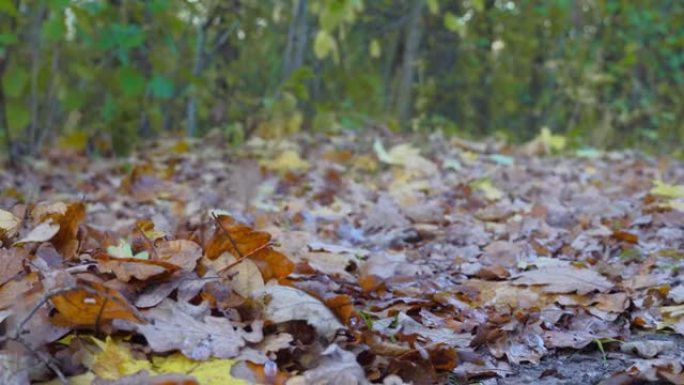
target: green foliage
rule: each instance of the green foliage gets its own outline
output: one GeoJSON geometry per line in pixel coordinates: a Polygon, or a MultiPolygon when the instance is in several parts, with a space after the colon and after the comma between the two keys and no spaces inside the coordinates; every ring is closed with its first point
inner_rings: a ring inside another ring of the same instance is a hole
{"type": "Polygon", "coordinates": [[[108,140],[116,150],[125,151],[136,138],[171,131],[201,135],[216,127],[238,142],[251,133],[276,136],[307,129],[326,131],[342,128],[358,129],[376,124],[461,135],[497,135],[519,141],[533,139],[543,127],[564,135],[572,146],[644,145],[667,150],[681,144],[684,127],[684,3],[611,0],[586,1],[496,0],[458,1],[426,0],[416,23],[410,22],[414,1],[310,0],[273,0],[196,1],[164,0],[116,2],[101,0],[0,0],[0,54],[7,123],[12,140],[26,143],[33,151],[74,130],[108,140]],[[410,122],[402,121],[393,106],[410,92],[410,122]],[[419,30],[419,46],[414,58],[406,53],[411,27],[419,30]],[[407,75],[412,86],[400,86],[407,75]]]}

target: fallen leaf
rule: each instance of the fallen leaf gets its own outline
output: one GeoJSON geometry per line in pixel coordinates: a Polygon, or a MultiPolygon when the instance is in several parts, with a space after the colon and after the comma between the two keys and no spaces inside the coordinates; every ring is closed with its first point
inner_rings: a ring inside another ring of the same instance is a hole
{"type": "Polygon", "coordinates": [[[23,264],[28,255],[22,248],[13,248],[11,249],[0,249],[0,287],[6,282],[14,277],[24,269],[23,264]]]}
{"type": "Polygon", "coordinates": [[[18,245],[31,242],[45,242],[51,239],[59,232],[60,228],[59,224],[54,223],[51,221],[47,221],[38,225],[25,236],[20,240],[15,242],[14,245],[18,245]]]}
{"type": "Polygon", "coordinates": [[[328,338],[332,338],[338,330],[343,328],[343,326],[336,317],[322,302],[303,291],[295,288],[279,285],[270,285],[252,295],[264,305],[264,314],[267,320],[276,323],[280,323],[295,320],[303,320],[315,328],[319,334],[328,338]]]}
{"type": "Polygon", "coordinates": [[[19,226],[21,222],[21,220],[15,216],[11,212],[0,209],[0,238],[7,237],[12,237],[16,233],[19,226]]]}
{"type": "Polygon", "coordinates": [[[140,280],[158,279],[172,274],[180,268],[170,263],[161,261],[156,261],[134,258],[109,258],[107,255],[97,259],[97,265],[99,270],[104,273],[113,273],[117,278],[123,282],[128,282],[133,278],[140,280]]]}
{"type": "Polygon", "coordinates": [[[77,326],[96,327],[101,324],[114,320],[125,320],[135,323],[145,322],[138,313],[119,292],[94,282],[80,281],[78,287],[52,297],[51,301],[57,311],[51,320],[56,324],[62,326],[77,326]]]}
{"type": "Polygon", "coordinates": [[[645,358],[652,358],[663,352],[675,349],[675,344],[673,341],[659,340],[642,340],[640,341],[631,341],[625,342],[620,345],[620,350],[625,353],[635,353],[639,356],[645,358]]]}
{"type": "Polygon", "coordinates": [[[585,294],[594,291],[605,292],[611,289],[613,285],[609,280],[600,274],[593,270],[577,268],[569,266],[565,267],[559,266],[557,267],[549,267],[523,272],[513,277],[513,284],[518,285],[542,285],[542,291],[548,293],[569,293],[576,292],[579,294],[585,294]]]}
{"type": "Polygon", "coordinates": [[[175,353],[168,356],[154,356],[152,359],[153,370],[157,373],[180,373],[192,376],[202,385],[248,385],[246,381],[234,377],[230,375],[231,368],[236,361],[228,359],[211,358],[205,361],[198,361],[192,360],[179,353],[175,353]]]}
{"type": "Polygon", "coordinates": [[[315,368],[306,371],[302,374],[305,384],[334,385],[365,385],[370,384],[366,377],[364,370],[358,363],[354,354],[348,351],[343,350],[337,344],[332,344],[323,351],[319,362],[315,368]]]}
{"type": "Polygon", "coordinates": [[[250,334],[235,326],[226,318],[207,315],[199,308],[189,304],[183,304],[167,299],[154,308],[142,312],[149,323],[143,324],[127,325],[145,337],[151,349],[157,353],[161,353],[178,350],[189,358],[200,361],[207,360],[212,357],[221,358],[232,358],[238,355],[241,347],[245,345],[245,341],[256,342],[262,339],[261,330],[255,330],[250,334]],[[199,312],[200,314],[194,315],[190,312],[199,312]]]}
{"type": "Polygon", "coordinates": [[[249,258],[257,265],[265,281],[275,278],[284,278],[294,271],[294,263],[281,253],[273,249],[271,245],[271,237],[268,233],[254,230],[248,226],[236,223],[232,217],[220,214],[217,218],[219,225],[213,238],[206,249],[206,254],[209,259],[215,259],[223,253],[228,252],[238,259],[249,258]]]}
{"type": "Polygon", "coordinates": [[[281,153],[274,159],[270,159],[262,161],[261,164],[264,168],[282,173],[293,171],[304,171],[311,167],[309,163],[301,158],[298,152],[291,150],[286,150],[281,153]]]}
{"type": "Polygon", "coordinates": [[[115,340],[108,336],[105,342],[92,337],[92,341],[102,350],[93,356],[93,363],[91,369],[96,375],[104,379],[113,380],[126,376],[137,373],[142,370],[151,370],[151,365],[149,361],[140,359],[135,359],[127,346],[120,340],[115,340]]]}
{"type": "Polygon", "coordinates": [[[472,183],[471,182],[471,187],[478,190],[482,192],[487,199],[493,201],[499,200],[504,197],[504,193],[493,185],[490,179],[481,179],[472,183]]]}
{"type": "Polygon", "coordinates": [[[121,239],[117,246],[107,246],[107,253],[111,256],[115,258],[133,258],[143,260],[149,259],[149,254],[147,251],[143,251],[134,255],[132,249],[131,245],[125,240],[121,239]]]}
{"type": "Polygon", "coordinates": [[[184,270],[189,272],[194,270],[198,259],[202,257],[202,248],[196,243],[188,240],[180,239],[178,240],[167,241],[161,242],[155,246],[156,254],[161,261],[167,262],[180,267],[184,270]]]}

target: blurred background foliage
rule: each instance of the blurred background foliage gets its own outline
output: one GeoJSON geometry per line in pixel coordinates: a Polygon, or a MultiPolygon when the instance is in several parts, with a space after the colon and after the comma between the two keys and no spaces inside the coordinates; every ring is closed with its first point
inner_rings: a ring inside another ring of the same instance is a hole
{"type": "Polygon", "coordinates": [[[684,2],[679,0],[144,0],[0,0],[0,138],[9,154],[35,155],[48,145],[56,144],[94,153],[126,153],[138,140],[163,134],[198,136],[217,129],[237,144],[252,134],[279,138],[298,131],[327,132],[343,129],[442,132],[467,137],[494,136],[514,142],[529,140],[546,127],[579,146],[613,147],[638,145],[667,151],[681,147],[684,128],[684,2]]]}

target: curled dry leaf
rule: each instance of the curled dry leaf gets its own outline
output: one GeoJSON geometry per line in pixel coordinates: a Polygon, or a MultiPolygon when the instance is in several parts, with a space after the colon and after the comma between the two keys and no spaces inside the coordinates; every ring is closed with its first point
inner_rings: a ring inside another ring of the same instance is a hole
{"type": "Polygon", "coordinates": [[[303,291],[295,288],[279,285],[270,285],[259,291],[254,293],[254,297],[261,301],[264,305],[264,310],[265,316],[270,322],[279,323],[295,320],[303,320],[315,328],[319,334],[328,338],[332,338],[339,329],[343,328],[343,326],[336,317],[322,302],[303,291]]]}
{"type": "Polygon", "coordinates": [[[80,224],[85,219],[86,213],[85,205],[81,202],[76,202],[68,205],[64,215],[53,215],[51,217],[55,223],[59,224],[59,230],[51,240],[54,247],[65,259],[73,258],[78,250],[79,242],[77,237],[80,224]]]}
{"type": "Polygon", "coordinates": [[[135,258],[110,258],[105,256],[97,260],[99,270],[104,273],[112,273],[120,280],[124,282],[128,282],[133,278],[140,280],[157,279],[169,276],[179,269],[179,267],[168,262],[147,260],[135,258]]]}
{"type": "Polygon", "coordinates": [[[198,259],[202,257],[202,249],[197,243],[183,239],[160,242],[156,247],[156,253],[160,260],[180,267],[184,270],[189,272],[194,270],[198,259]]]}
{"type": "Polygon", "coordinates": [[[96,282],[80,281],[78,287],[52,297],[51,301],[57,311],[50,321],[61,326],[92,327],[114,320],[124,320],[136,323],[144,322],[136,309],[117,291],[96,282]]]}
{"type": "Polygon", "coordinates": [[[369,384],[364,371],[357,361],[356,356],[352,353],[344,350],[335,344],[331,344],[323,353],[320,361],[317,367],[302,373],[306,384],[333,385],[364,385],[369,384]]]}
{"type": "Polygon", "coordinates": [[[145,337],[153,351],[161,353],[175,350],[179,350],[186,356],[194,360],[206,360],[212,357],[221,358],[232,358],[237,356],[247,341],[256,342],[262,340],[261,328],[256,324],[252,326],[252,333],[248,333],[235,326],[226,318],[210,316],[196,306],[180,303],[167,299],[154,308],[143,312],[149,323],[124,326],[135,330],[145,337]]]}
{"type": "Polygon", "coordinates": [[[542,285],[542,291],[549,293],[569,293],[576,292],[579,294],[585,294],[594,291],[605,292],[611,289],[613,286],[612,282],[597,272],[593,270],[571,267],[573,266],[560,266],[556,267],[549,267],[523,272],[514,277],[513,285],[542,285]]]}
{"type": "Polygon", "coordinates": [[[27,234],[21,239],[15,242],[14,245],[16,245],[33,242],[44,242],[48,241],[54,237],[58,233],[60,229],[60,225],[55,223],[50,220],[40,224],[34,228],[27,234]]]}

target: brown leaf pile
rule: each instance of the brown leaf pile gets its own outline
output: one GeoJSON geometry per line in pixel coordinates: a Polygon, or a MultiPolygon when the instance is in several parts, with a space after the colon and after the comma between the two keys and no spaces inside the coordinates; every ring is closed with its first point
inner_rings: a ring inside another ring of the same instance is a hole
{"type": "MultiPolygon", "coordinates": [[[[0,368],[7,367],[5,357],[24,357],[0,378],[20,384],[82,374],[88,336],[108,335],[126,339],[137,356],[162,356],[178,352],[192,360],[235,359],[234,375],[266,383],[401,383],[428,384],[489,378],[512,379],[527,365],[543,365],[569,349],[624,364],[600,376],[609,384],[628,384],[644,380],[684,384],[682,338],[684,334],[684,213],[651,191],[656,179],[675,185],[684,183],[684,166],[672,160],[655,161],[634,153],[606,153],[590,159],[573,156],[538,158],[512,147],[478,152],[438,136],[423,141],[423,152],[405,143],[382,153],[367,140],[350,134],[329,138],[299,138],[291,142],[251,141],[241,149],[228,151],[220,140],[149,143],[124,166],[112,160],[89,161],[55,152],[22,170],[0,170],[0,368]]],[[[561,369],[547,370],[535,380],[559,383],[568,379],[561,369]]],[[[120,384],[166,381],[141,372],[120,384]]],[[[179,373],[178,381],[196,381],[179,373]]]]}

